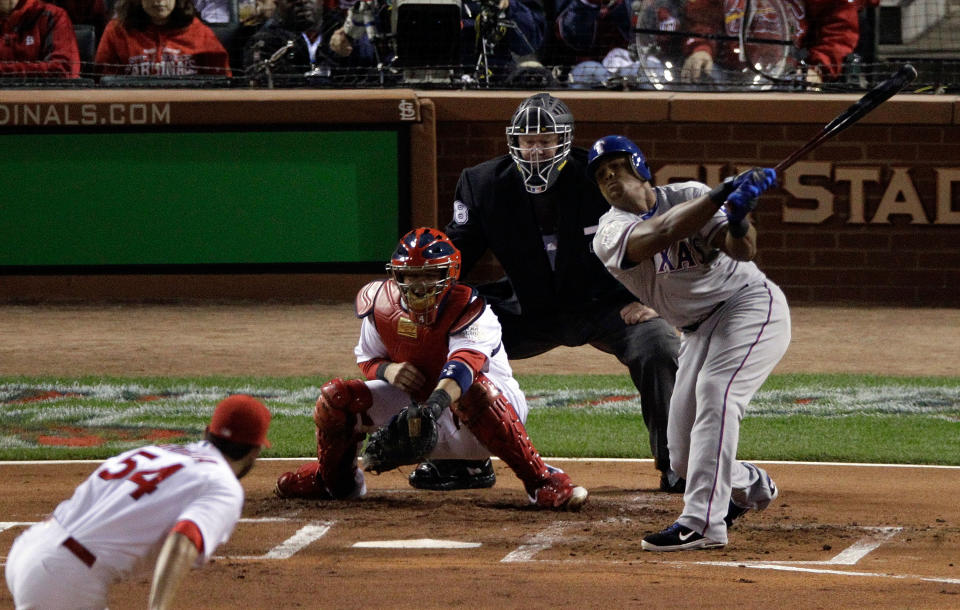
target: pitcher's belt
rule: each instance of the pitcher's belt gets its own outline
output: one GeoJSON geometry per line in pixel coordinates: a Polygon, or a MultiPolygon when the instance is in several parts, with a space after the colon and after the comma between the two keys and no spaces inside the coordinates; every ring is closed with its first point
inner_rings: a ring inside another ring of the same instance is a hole
{"type": "Polygon", "coordinates": [[[88,549],[71,536],[61,544],[69,550],[89,568],[93,566],[96,561],[96,556],[91,553],[88,549]]]}

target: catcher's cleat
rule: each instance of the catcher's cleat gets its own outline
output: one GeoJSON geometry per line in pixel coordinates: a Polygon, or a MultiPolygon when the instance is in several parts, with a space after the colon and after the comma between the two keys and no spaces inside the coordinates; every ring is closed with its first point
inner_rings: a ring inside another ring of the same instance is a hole
{"type": "Polygon", "coordinates": [[[295,472],[284,472],[277,480],[274,491],[275,495],[281,498],[298,498],[324,500],[332,499],[332,497],[317,476],[318,463],[314,461],[300,466],[295,472]]]}
{"type": "Polygon", "coordinates": [[[412,487],[419,489],[439,491],[446,491],[464,489],[490,488],[496,483],[496,476],[490,459],[473,461],[469,460],[437,460],[421,463],[409,476],[409,482],[412,487]]]}
{"type": "Polygon", "coordinates": [[[573,485],[569,475],[556,469],[550,468],[550,473],[543,483],[532,491],[527,490],[531,503],[543,508],[573,510],[578,510],[587,502],[588,492],[584,487],[573,485]]]}
{"type": "Polygon", "coordinates": [[[319,465],[317,461],[301,465],[296,472],[286,472],[279,477],[275,486],[274,493],[281,498],[298,498],[318,500],[350,500],[362,498],[366,495],[367,490],[363,473],[358,468],[354,468],[352,486],[341,485],[341,493],[336,495],[332,494],[317,474],[319,465]]]}

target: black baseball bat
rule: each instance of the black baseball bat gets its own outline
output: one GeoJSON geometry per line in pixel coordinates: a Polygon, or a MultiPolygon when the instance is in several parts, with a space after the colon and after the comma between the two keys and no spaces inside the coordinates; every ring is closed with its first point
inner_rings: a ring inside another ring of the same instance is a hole
{"type": "Polygon", "coordinates": [[[798,159],[856,122],[900,91],[916,78],[918,71],[910,64],[904,64],[895,74],[869,91],[856,102],[841,113],[805,144],[774,167],[778,174],[795,163],[798,159]]]}

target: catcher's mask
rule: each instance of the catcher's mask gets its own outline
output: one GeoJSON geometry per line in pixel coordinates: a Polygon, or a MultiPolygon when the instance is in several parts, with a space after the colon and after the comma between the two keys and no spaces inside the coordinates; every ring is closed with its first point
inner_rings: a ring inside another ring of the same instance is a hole
{"type": "Polygon", "coordinates": [[[414,322],[419,325],[430,325],[436,320],[438,309],[444,297],[459,277],[461,262],[461,254],[445,234],[435,229],[423,227],[409,232],[401,239],[386,268],[399,287],[403,304],[410,314],[414,322]]]}
{"type": "Polygon", "coordinates": [[[631,166],[638,177],[646,181],[651,181],[651,174],[644,155],[638,146],[627,137],[620,135],[608,135],[596,141],[591,148],[588,154],[588,174],[596,182],[596,171],[599,165],[603,160],[615,156],[624,155],[629,157],[631,166]]]}
{"type": "Polygon", "coordinates": [[[554,184],[568,157],[573,142],[573,116],[565,104],[558,99],[546,93],[538,93],[524,100],[515,112],[506,131],[509,153],[521,174],[526,190],[535,194],[544,192],[554,184]],[[558,144],[542,148],[532,159],[524,158],[519,136],[533,136],[546,134],[556,134],[558,144]]]}

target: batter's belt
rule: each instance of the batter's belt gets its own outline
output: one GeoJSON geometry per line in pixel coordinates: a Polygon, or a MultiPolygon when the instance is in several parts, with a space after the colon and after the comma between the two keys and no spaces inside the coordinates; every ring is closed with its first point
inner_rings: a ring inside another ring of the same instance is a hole
{"type": "Polygon", "coordinates": [[[96,561],[96,556],[91,553],[87,548],[71,536],[66,539],[62,544],[65,547],[70,551],[90,569],[96,561]]]}
{"type": "MultiPolygon", "coordinates": [[[[726,304],[726,300],[724,300],[715,305],[708,313],[697,321],[679,329],[684,333],[693,333],[708,319],[726,304]]],[[[748,283],[742,286],[732,295],[727,300],[732,299],[735,295],[750,285],[749,281],[748,283]]]]}
{"type": "Polygon", "coordinates": [[[687,334],[695,332],[701,325],[722,307],[725,305],[726,301],[721,301],[716,305],[704,316],[697,321],[680,329],[683,333],[687,334]]]}

